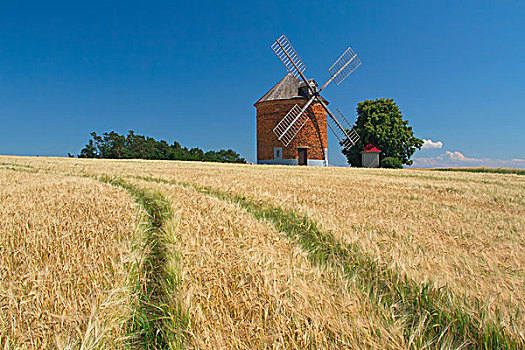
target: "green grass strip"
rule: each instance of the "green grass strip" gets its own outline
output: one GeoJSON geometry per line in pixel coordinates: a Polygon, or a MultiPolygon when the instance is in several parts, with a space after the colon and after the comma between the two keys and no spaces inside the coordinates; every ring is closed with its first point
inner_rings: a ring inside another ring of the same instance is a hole
{"type": "Polygon", "coordinates": [[[471,168],[441,168],[427,169],[434,171],[448,171],[461,172],[484,173],[489,173],[508,174],[525,175],[525,169],[511,168],[496,168],[476,167],[471,168]]]}
{"type": "Polygon", "coordinates": [[[38,173],[40,170],[32,166],[28,165],[14,163],[4,162],[0,162],[0,169],[10,170],[19,172],[32,173],[38,173]]]}
{"type": "Polygon", "coordinates": [[[178,272],[168,266],[171,259],[179,260],[175,251],[168,249],[172,246],[171,238],[166,230],[165,224],[172,216],[169,203],[165,200],[161,194],[148,191],[125,182],[121,179],[103,177],[98,180],[126,189],[146,212],[148,217],[148,221],[144,228],[139,247],[142,258],[132,269],[132,276],[133,294],[136,305],[133,305],[133,315],[128,325],[129,343],[130,348],[151,349],[179,349],[183,347],[184,334],[188,324],[188,318],[177,299],[176,294],[181,281],[178,272]]]}

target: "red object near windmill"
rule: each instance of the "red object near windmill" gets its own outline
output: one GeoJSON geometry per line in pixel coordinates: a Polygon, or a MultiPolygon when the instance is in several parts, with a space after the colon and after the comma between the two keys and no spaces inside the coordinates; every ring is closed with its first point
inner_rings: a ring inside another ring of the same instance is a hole
{"type": "Polygon", "coordinates": [[[362,166],[368,168],[378,168],[380,164],[379,159],[379,158],[381,151],[376,147],[370,143],[369,143],[361,153],[362,157],[362,166]]]}

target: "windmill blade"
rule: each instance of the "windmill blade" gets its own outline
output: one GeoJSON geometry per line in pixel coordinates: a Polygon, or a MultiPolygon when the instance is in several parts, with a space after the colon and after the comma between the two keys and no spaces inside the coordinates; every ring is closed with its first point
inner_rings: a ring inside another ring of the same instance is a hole
{"type": "Polygon", "coordinates": [[[293,74],[297,78],[303,78],[306,82],[306,79],[302,73],[306,68],[294,49],[291,44],[286,37],[283,35],[273,43],[271,47],[275,53],[283,63],[289,72],[293,74]]]}
{"type": "Polygon", "coordinates": [[[338,119],[326,108],[330,116],[327,121],[328,121],[328,125],[334,134],[338,139],[340,143],[344,148],[348,149],[355,145],[359,139],[359,136],[355,130],[346,119],[341,112],[337,108],[335,112],[339,118],[338,119]]]}
{"type": "Polygon", "coordinates": [[[341,145],[346,148],[351,148],[359,140],[359,136],[356,131],[352,128],[350,124],[343,115],[338,109],[336,111],[340,120],[335,117],[329,109],[323,99],[317,96],[315,96],[317,100],[322,106],[325,110],[330,118],[327,118],[327,124],[338,139],[341,145]]]}
{"type": "Polygon", "coordinates": [[[339,85],[343,81],[356,69],[361,65],[361,62],[357,56],[351,48],[352,47],[348,47],[348,48],[329,69],[329,74],[333,77],[329,81],[334,80],[336,85],[339,85]]]}
{"type": "Polygon", "coordinates": [[[277,125],[273,130],[274,133],[281,142],[286,146],[291,142],[306,123],[309,119],[308,113],[306,111],[309,106],[315,98],[315,96],[311,96],[313,97],[301,108],[296,103],[292,108],[286,115],[277,125]]]}

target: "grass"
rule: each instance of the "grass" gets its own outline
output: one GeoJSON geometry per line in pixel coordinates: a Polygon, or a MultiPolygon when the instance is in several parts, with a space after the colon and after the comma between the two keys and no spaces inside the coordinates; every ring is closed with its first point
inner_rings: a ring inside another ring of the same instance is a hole
{"type": "Polygon", "coordinates": [[[184,277],[182,281],[181,294],[185,296],[185,307],[189,315],[187,346],[191,348],[238,348],[242,349],[261,348],[336,349],[355,347],[365,349],[402,349],[403,339],[396,329],[382,320],[367,297],[354,289],[351,283],[340,275],[338,271],[324,269],[312,264],[307,255],[291,240],[276,230],[274,226],[264,221],[259,220],[239,206],[175,184],[156,183],[134,180],[137,185],[154,189],[169,197],[173,203],[173,210],[179,212],[182,218],[176,248],[181,254],[181,273],[184,277]]]}
{"type": "Polygon", "coordinates": [[[380,303],[388,308],[395,305],[398,310],[394,317],[403,319],[407,327],[404,333],[409,345],[416,348],[430,347],[435,348],[451,347],[456,348],[467,346],[482,349],[518,349],[524,347],[525,343],[511,337],[504,328],[490,321],[484,322],[483,310],[478,309],[476,317],[462,311],[463,306],[452,299],[445,289],[438,289],[428,284],[418,284],[395,271],[382,266],[354,246],[344,246],[329,233],[319,230],[316,223],[292,211],[288,211],[266,204],[261,204],[243,196],[234,196],[209,188],[203,188],[195,186],[196,190],[213,195],[221,199],[237,203],[258,218],[271,221],[279,231],[283,231],[298,242],[303,249],[308,252],[310,260],[314,263],[323,266],[328,265],[334,268],[342,267],[349,279],[357,280],[360,286],[376,303],[380,303]]]}
{"type": "Polygon", "coordinates": [[[106,348],[182,349],[185,328],[188,320],[177,299],[177,287],[180,283],[178,272],[178,257],[171,247],[172,236],[177,229],[177,218],[173,216],[162,196],[131,185],[119,179],[101,178],[102,183],[91,179],[48,174],[28,166],[6,166],[0,173],[0,321],[0,347],[5,349],[28,348],[79,348],[83,349],[106,348]],[[132,197],[144,210],[146,220],[136,228],[137,208],[132,205],[132,197]]]}
{"type": "Polygon", "coordinates": [[[179,349],[183,347],[184,333],[188,319],[177,298],[180,281],[178,274],[178,257],[173,249],[172,239],[171,235],[176,228],[174,224],[173,217],[169,204],[160,193],[154,193],[127,183],[121,179],[115,179],[104,177],[101,180],[115,186],[119,186],[127,190],[147,213],[147,223],[142,225],[139,246],[134,249],[141,251],[141,258],[134,266],[131,273],[134,299],[133,314],[128,326],[129,340],[129,345],[134,348],[149,349],[179,349]]]}
{"type": "MultiPolygon", "coordinates": [[[[233,195],[208,187],[202,187],[187,183],[181,183],[185,186],[191,186],[199,192],[215,196],[220,199],[237,203],[257,218],[271,221],[279,231],[284,232],[297,242],[308,254],[311,261],[317,265],[343,269],[347,278],[358,282],[359,287],[376,303],[380,304],[387,309],[395,309],[394,319],[402,319],[405,325],[404,336],[409,347],[420,348],[451,348],[473,347],[477,349],[521,349],[525,344],[522,339],[516,338],[498,323],[486,316],[481,302],[477,300],[466,302],[453,295],[444,288],[437,288],[428,283],[416,283],[394,269],[384,267],[354,245],[345,246],[330,233],[321,231],[315,222],[297,213],[264,203],[259,202],[242,195],[233,195]],[[464,311],[465,307],[470,308],[469,312],[464,311]]],[[[138,176],[141,180],[173,184],[178,184],[171,181],[138,176]]]]}
{"type": "MultiPolygon", "coordinates": [[[[473,304],[480,300],[486,316],[501,324],[518,338],[524,337],[525,315],[519,311],[525,308],[525,290],[523,286],[523,277],[525,262],[525,182],[519,177],[508,177],[497,174],[441,173],[427,171],[401,171],[350,169],[293,169],[282,167],[225,166],[183,163],[174,165],[158,164],[154,167],[145,164],[141,171],[165,180],[190,182],[202,187],[208,186],[233,195],[242,195],[308,216],[317,222],[324,231],[329,231],[344,244],[353,244],[383,265],[392,266],[412,280],[429,283],[438,288],[445,286],[454,294],[471,300],[473,304]]],[[[130,170],[130,175],[139,174],[130,170]]]]}
{"type": "Polygon", "coordinates": [[[525,169],[511,168],[497,168],[477,167],[470,168],[442,168],[428,169],[434,171],[449,171],[462,172],[483,173],[487,173],[508,174],[525,175],[525,169]]]}

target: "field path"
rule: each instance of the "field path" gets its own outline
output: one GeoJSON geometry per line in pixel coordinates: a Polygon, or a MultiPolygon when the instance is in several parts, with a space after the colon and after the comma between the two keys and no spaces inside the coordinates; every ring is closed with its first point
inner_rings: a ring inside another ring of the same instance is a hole
{"type": "Polygon", "coordinates": [[[176,248],[181,252],[182,294],[185,299],[184,307],[187,311],[190,322],[187,344],[190,348],[239,348],[243,349],[264,348],[315,348],[338,349],[352,347],[398,349],[405,348],[402,335],[378,316],[375,307],[345,279],[335,272],[313,266],[308,257],[296,244],[268,223],[261,222],[235,204],[228,203],[179,185],[158,184],[137,180],[134,184],[159,191],[171,199],[174,212],[180,213],[181,218],[176,248]]]}

